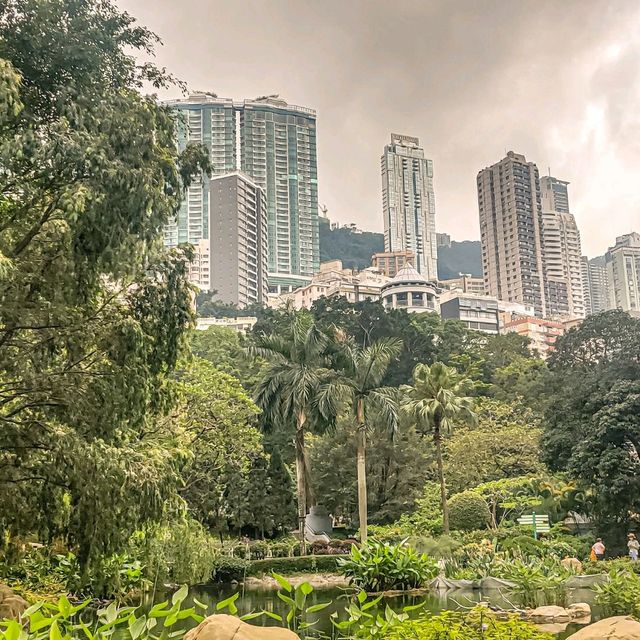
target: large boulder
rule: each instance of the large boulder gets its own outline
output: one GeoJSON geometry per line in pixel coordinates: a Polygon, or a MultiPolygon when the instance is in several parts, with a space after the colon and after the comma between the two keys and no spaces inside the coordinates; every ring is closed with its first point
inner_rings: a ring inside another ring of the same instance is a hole
{"type": "Polygon", "coordinates": [[[185,640],[300,640],[296,634],[286,629],[271,627],[262,627],[250,625],[233,616],[220,614],[209,616],[201,623],[185,635],[185,640]]]}
{"type": "Polygon", "coordinates": [[[619,616],[602,620],[586,627],[571,635],[568,640],[640,640],[640,623],[629,616],[619,616]]]}
{"type": "Polygon", "coordinates": [[[10,588],[6,585],[0,583],[0,620],[5,619],[12,619],[19,620],[22,615],[29,605],[21,596],[14,594],[10,588]]]}
{"type": "Polygon", "coordinates": [[[581,561],[576,558],[572,557],[566,557],[561,561],[561,565],[565,568],[577,574],[581,574],[583,570],[583,566],[581,561]]]}

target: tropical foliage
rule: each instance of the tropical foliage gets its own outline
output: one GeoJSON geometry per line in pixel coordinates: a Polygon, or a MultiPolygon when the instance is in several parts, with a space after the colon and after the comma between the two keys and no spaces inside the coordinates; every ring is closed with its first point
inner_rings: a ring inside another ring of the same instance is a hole
{"type": "Polygon", "coordinates": [[[437,564],[425,554],[421,554],[405,543],[391,544],[376,541],[372,539],[359,547],[353,546],[349,557],[340,560],[340,565],[344,573],[354,585],[368,592],[374,592],[401,589],[411,589],[425,586],[428,581],[436,576],[438,572],[437,564]]]}

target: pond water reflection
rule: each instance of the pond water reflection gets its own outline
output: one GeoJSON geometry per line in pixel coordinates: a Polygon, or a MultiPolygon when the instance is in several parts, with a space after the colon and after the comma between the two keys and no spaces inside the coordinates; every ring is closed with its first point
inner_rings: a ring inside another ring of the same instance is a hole
{"type": "MultiPolygon", "coordinates": [[[[520,606],[516,596],[496,590],[482,592],[478,590],[451,590],[418,595],[404,595],[387,597],[384,601],[397,611],[408,605],[413,605],[424,602],[424,607],[421,611],[439,612],[445,610],[462,610],[471,608],[480,601],[487,601],[500,608],[509,609],[520,606]]],[[[193,598],[207,605],[209,614],[215,612],[215,604],[238,592],[240,594],[235,603],[240,615],[263,610],[286,616],[288,606],[278,598],[276,590],[271,588],[245,588],[241,585],[193,586],[185,605],[193,604],[193,598]]],[[[336,588],[321,588],[315,590],[308,598],[308,605],[328,602],[332,602],[331,607],[310,616],[308,622],[317,621],[314,629],[331,635],[332,627],[330,617],[333,612],[343,613],[352,590],[336,588]]],[[[593,605],[593,590],[568,590],[566,603],[588,602],[592,607],[594,621],[600,618],[598,608],[593,605]]],[[[277,625],[275,621],[265,616],[251,621],[254,625],[277,625]]],[[[556,637],[564,639],[581,627],[573,624],[556,637]]]]}

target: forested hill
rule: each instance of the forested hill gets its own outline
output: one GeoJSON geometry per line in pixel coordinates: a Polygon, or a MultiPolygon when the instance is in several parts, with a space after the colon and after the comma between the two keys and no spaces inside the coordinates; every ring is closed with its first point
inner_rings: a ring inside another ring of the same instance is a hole
{"type": "Polygon", "coordinates": [[[342,260],[344,268],[351,268],[360,270],[371,266],[371,258],[373,254],[384,250],[384,237],[382,233],[366,232],[356,233],[346,228],[331,230],[328,224],[320,222],[320,258],[321,262],[337,259],[342,260]]]}
{"type": "MultiPolygon", "coordinates": [[[[348,228],[330,229],[329,225],[321,220],[319,227],[320,235],[320,258],[321,262],[337,259],[341,260],[345,268],[351,268],[359,270],[369,267],[371,263],[371,258],[374,253],[384,251],[384,237],[382,233],[367,232],[355,233],[348,228]]],[[[458,277],[460,273],[470,274],[477,277],[482,277],[481,245],[479,241],[452,241],[449,247],[438,247],[438,273],[439,279],[444,280],[458,277]]]]}
{"type": "Polygon", "coordinates": [[[438,276],[440,280],[445,280],[458,277],[459,273],[469,274],[481,278],[483,274],[482,269],[481,246],[480,241],[464,241],[460,242],[452,241],[450,247],[444,246],[438,248],[438,276]]]}

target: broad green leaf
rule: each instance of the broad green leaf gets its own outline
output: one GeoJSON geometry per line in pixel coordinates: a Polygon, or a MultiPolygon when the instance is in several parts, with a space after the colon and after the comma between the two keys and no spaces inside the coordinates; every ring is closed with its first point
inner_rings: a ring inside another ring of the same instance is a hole
{"type": "Polygon", "coordinates": [[[281,575],[274,572],[273,571],[272,576],[278,583],[282,589],[288,593],[289,593],[293,590],[292,584],[288,581],[281,575]]]}
{"type": "Polygon", "coordinates": [[[171,600],[172,604],[175,605],[184,601],[188,594],[188,587],[186,584],[181,586],[179,590],[174,593],[171,600]]]}
{"type": "Polygon", "coordinates": [[[144,615],[136,620],[130,625],[129,629],[130,635],[131,633],[132,640],[136,640],[141,635],[144,630],[146,626],[147,621],[144,615]]]}

